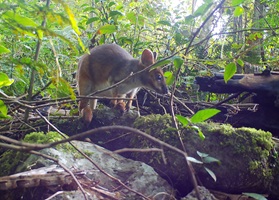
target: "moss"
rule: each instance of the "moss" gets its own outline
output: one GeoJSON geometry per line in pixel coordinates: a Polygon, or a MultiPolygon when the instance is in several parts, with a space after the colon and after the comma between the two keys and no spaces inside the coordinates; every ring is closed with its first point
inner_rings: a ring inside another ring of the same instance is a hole
{"type": "Polygon", "coordinates": [[[9,150],[7,151],[1,155],[0,162],[1,163],[0,168],[0,176],[6,176],[12,174],[20,163],[24,162],[29,155],[29,154],[17,151],[11,150],[9,150]]]}
{"type": "Polygon", "coordinates": [[[171,116],[167,114],[165,115],[161,115],[157,114],[159,115],[150,115],[143,117],[138,117],[135,121],[133,125],[136,128],[142,130],[147,133],[154,136],[159,138],[164,141],[169,141],[173,138],[172,137],[176,135],[176,129],[172,127],[172,123],[171,116]]]}
{"type": "MultiPolygon", "coordinates": [[[[66,136],[64,137],[60,134],[58,132],[50,131],[51,132],[47,132],[46,134],[42,132],[34,132],[27,134],[23,140],[24,142],[40,144],[45,144],[54,142],[59,141],[65,139],[66,136]]],[[[55,147],[56,148],[65,152],[76,152],[74,148],[69,144],[67,143],[63,143],[65,144],[60,144],[55,147]]]]}
{"type": "MultiPolygon", "coordinates": [[[[188,155],[200,159],[197,155],[197,151],[207,153],[211,156],[221,160],[221,166],[214,166],[219,170],[214,173],[219,176],[228,176],[227,181],[238,179],[240,181],[246,182],[248,176],[255,177],[255,180],[261,180],[263,184],[267,184],[272,178],[272,170],[268,165],[271,152],[274,146],[272,139],[272,134],[261,130],[257,130],[253,128],[233,128],[230,124],[204,123],[195,124],[199,127],[206,137],[204,141],[201,140],[196,132],[190,127],[180,127],[182,138],[185,143],[188,155]],[[231,174],[242,174],[244,176],[234,177],[227,174],[228,170],[232,172],[231,174]],[[242,169],[241,173],[238,169],[242,169]]],[[[137,118],[133,125],[135,128],[139,129],[159,139],[179,148],[181,147],[177,133],[177,132],[172,126],[172,120],[170,115],[151,115],[137,118]]],[[[182,166],[184,162],[173,152],[166,149],[165,152],[167,156],[171,161],[171,166],[167,169],[175,171],[182,166]]],[[[131,140],[131,146],[140,148],[159,147],[148,140],[140,136],[131,140]]],[[[160,153],[151,152],[148,160],[141,158],[141,154],[132,154],[137,159],[141,159],[155,167],[159,165],[162,160],[160,153]]]]}
{"type": "MultiPolygon", "coordinates": [[[[0,164],[1,162],[0,169],[0,176],[10,175],[11,174],[15,172],[16,168],[30,156],[30,154],[12,150],[9,150],[2,154],[2,155],[0,159],[0,164]]],[[[45,134],[46,133],[40,132],[33,132],[31,133],[26,135],[23,141],[29,143],[40,144],[44,144],[62,140],[64,137],[59,134],[60,133],[54,132],[49,132],[45,134]]],[[[79,154],[77,152],[70,144],[66,143],[64,144],[60,144],[55,147],[56,148],[65,152],[69,152],[73,153],[74,156],[78,157],[79,154]]]]}

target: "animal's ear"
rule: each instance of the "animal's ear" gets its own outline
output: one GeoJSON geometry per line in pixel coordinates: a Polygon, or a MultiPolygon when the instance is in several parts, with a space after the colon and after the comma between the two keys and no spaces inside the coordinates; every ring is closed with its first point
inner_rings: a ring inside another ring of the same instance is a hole
{"type": "Polygon", "coordinates": [[[140,62],[141,60],[141,63],[145,66],[149,66],[153,64],[154,62],[155,61],[153,52],[148,49],[145,49],[142,54],[141,57],[140,62]]]}
{"type": "Polygon", "coordinates": [[[158,56],[157,52],[153,52],[154,60],[155,61],[156,61],[158,56]]]}

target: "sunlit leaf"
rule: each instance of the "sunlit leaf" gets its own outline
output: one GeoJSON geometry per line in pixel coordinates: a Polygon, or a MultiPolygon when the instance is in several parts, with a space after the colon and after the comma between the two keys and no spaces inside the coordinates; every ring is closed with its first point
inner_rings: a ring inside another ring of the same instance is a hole
{"type": "Polygon", "coordinates": [[[10,86],[14,81],[14,79],[9,79],[9,77],[7,76],[8,75],[2,72],[0,72],[0,88],[4,87],[5,86],[10,86]]]}
{"type": "Polygon", "coordinates": [[[243,7],[239,6],[237,6],[234,11],[234,17],[238,17],[243,14],[244,10],[243,7]]]}
{"type": "Polygon", "coordinates": [[[8,110],[6,106],[2,100],[0,100],[0,114],[2,114],[2,117],[5,118],[7,116],[8,110]]]}
{"type": "Polygon", "coordinates": [[[192,125],[191,128],[195,130],[195,132],[196,130],[201,140],[204,140],[205,138],[204,134],[203,133],[199,127],[197,126],[192,125]]]}
{"type": "Polygon", "coordinates": [[[205,167],[204,166],[205,169],[215,182],[216,182],[217,179],[216,176],[213,171],[205,167]]]}
{"type": "Polygon", "coordinates": [[[196,123],[205,121],[210,118],[219,113],[220,111],[220,110],[212,108],[208,109],[200,110],[190,118],[190,120],[192,123],[196,123]]]}
{"type": "Polygon", "coordinates": [[[243,3],[245,1],[243,0],[232,0],[231,6],[233,6],[233,7],[243,3]]]}
{"type": "Polygon", "coordinates": [[[172,72],[168,71],[167,70],[164,74],[164,75],[166,79],[166,84],[168,85],[172,85],[173,81],[174,83],[175,78],[172,72]]]}
{"type": "Polygon", "coordinates": [[[257,200],[267,200],[267,198],[260,194],[254,193],[243,193],[243,194],[253,198],[257,200]]]}
{"type": "Polygon", "coordinates": [[[43,38],[43,31],[39,29],[37,31],[37,35],[40,40],[44,39],[43,38]]]}
{"type": "Polygon", "coordinates": [[[74,15],[72,11],[67,4],[63,3],[62,4],[68,16],[72,27],[75,32],[79,35],[81,34],[81,33],[78,28],[77,23],[75,19],[74,15]]]}
{"type": "Polygon", "coordinates": [[[185,117],[180,115],[176,115],[176,117],[180,123],[184,126],[187,126],[189,122],[189,121],[190,120],[185,117]]]}
{"type": "Polygon", "coordinates": [[[243,60],[239,59],[237,59],[237,63],[242,67],[244,66],[244,64],[243,60]]]}
{"type": "Polygon", "coordinates": [[[237,68],[235,63],[233,62],[231,63],[230,63],[225,67],[224,78],[225,83],[229,82],[227,81],[229,80],[233,77],[236,72],[237,68]]]}
{"type": "Polygon", "coordinates": [[[0,46],[0,56],[1,54],[10,53],[10,50],[5,47],[1,45],[0,46]]]}
{"type": "Polygon", "coordinates": [[[100,29],[96,32],[99,34],[110,34],[116,32],[117,28],[116,30],[116,26],[108,24],[106,25],[105,25],[99,28],[100,29]]]}
{"type": "Polygon", "coordinates": [[[37,23],[32,20],[32,19],[25,17],[13,12],[14,11],[6,11],[2,16],[7,19],[9,19],[13,20],[17,23],[23,26],[30,27],[36,27],[38,26],[37,23]]]}

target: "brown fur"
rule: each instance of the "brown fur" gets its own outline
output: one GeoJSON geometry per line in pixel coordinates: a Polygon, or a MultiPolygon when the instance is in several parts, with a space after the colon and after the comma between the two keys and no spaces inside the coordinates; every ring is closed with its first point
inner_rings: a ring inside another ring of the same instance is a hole
{"type": "MultiPolygon", "coordinates": [[[[106,44],[92,49],[91,50],[90,54],[85,54],[79,62],[77,76],[79,95],[88,95],[94,92],[108,87],[124,79],[132,73],[135,73],[155,63],[155,59],[153,54],[150,50],[146,49],[143,52],[140,60],[133,58],[126,50],[115,44],[106,44]]],[[[151,71],[147,70],[130,78],[116,87],[98,94],[98,96],[115,97],[126,97],[126,95],[131,99],[126,106],[127,109],[131,108],[132,100],[141,87],[145,87],[153,90],[159,93],[166,94],[168,91],[163,74],[162,69],[158,68],[151,71]]],[[[88,126],[93,116],[92,111],[96,108],[97,100],[82,99],[79,104],[79,110],[82,115],[85,122],[88,126]],[[90,106],[87,104],[90,103],[90,106]]],[[[114,107],[119,107],[123,110],[125,110],[125,103],[122,101],[113,100],[112,103],[114,107]]]]}

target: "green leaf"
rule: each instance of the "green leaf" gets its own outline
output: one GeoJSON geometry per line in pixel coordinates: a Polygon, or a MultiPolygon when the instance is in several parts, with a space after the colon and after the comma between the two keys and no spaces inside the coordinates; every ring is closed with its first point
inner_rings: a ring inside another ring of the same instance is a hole
{"type": "Polygon", "coordinates": [[[37,29],[37,35],[40,40],[44,39],[43,38],[43,31],[39,29],[37,29]]]}
{"type": "Polygon", "coordinates": [[[4,87],[5,86],[9,86],[15,81],[13,79],[9,79],[9,78],[5,73],[1,72],[0,73],[0,88],[4,87]]]}
{"type": "Polygon", "coordinates": [[[32,19],[25,17],[13,12],[14,11],[6,11],[2,16],[6,19],[10,19],[15,21],[17,23],[23,26],[28,27],[36,27],[38,26],[37,23],[32,20],[32,19]]]}
{"type": "Polygon", "coordinates": [[[180,123],[184,126],[187,126],[189,123],[189,119],[188,119],[185,117],[180,115],[176,115],[176,117],[180,123]]]}
{"type": "Polygon", "coordinates": [[[215,182],[216,182],[217,179],[215,174],[214,173],[214,172],[209,169],[205,167],[204,166],[205,169],[215,182]]]}
{"type": "Polygon", "coordinates": [[[241,6],[237,6],[234,11],[234,17],[237,17],[243,14],[244,10],[241,6]]]}
{"type": "Polygon", "coordinates": [[[243,0],[232,0],[231,6],[233,6],[233,7],[243,3],[245,1],[243,0]]]}
{"type": "Polygon", "coordinates": [[[87,25],[93,22],[100,20],[100,18],[98,17],[91,17],[93,18],[89,18],[86,23],[87,25]]]}
{"type": "Polygon", "coordinates": [[[160,20],[162,21],[159,21],[156,23],[164,25],[172,27],[170,26],[172,26],[170,22],[165,20],[160,20]]]}
{"type": "Polygon", "coordinates": [[[137,20],[136,16],[134,12],[129,12],[131,13],[127,13],[127,15],[126,15],[128,19],[131,23],[135,24],[137,20]]]}
{"type": "Polygon", "coordinates": [[[172,58],[169,59],[156,61],[158,62],[154,64],[154,65],[150,70],[151,72],[152,69],[156,69],[157,68],[168,64],[172,62],[172,58]]]}
{"type": "Polygon", "coordinates": [[[268,199],[263,196],[263,195],[255,193],[241,193],[243,194],[253,198],[257,200],[266,200],[268,199]]]}
{"type": "Polygon", "coordinates": [[[167,70],[164,74],[164,75],[166,79],[166,84],[168,85],[172,85],[175,79],[175,78],[172,72],[168,71],[167,70]]]}
{"type": "Polygon", "coordinates": [[[242,67],[244,66],[244,64],[243,60],[239,59],[237,59],[237,63],[242,67]]]}
{"type": "Polygon", "coordinates": [[[217,109],[209,108],[211,109],[206,109],[198,111],[197,113],[192,116],[190,120],[192,123],[196,123],[203,122],[212,117],[221,111],[217,109]]]}
{"type": "Polygon", "coordinates": [[[137,16],[135,12],[131,12],[129,13],[126,14],[127,19],[131,22],[129,23],[143,25],[144,23],[144,17],[139,15],[138,14],[137,16]]]}
{"type": "Polygon", "coordinates": [[[56,98],[69,97],[74,100],[76,97],[73,89],[69,83],[65,79],[58,77],[60,78],[52,78],[52,83],[49,88],[49,91],[52,97],[52,98],[56,98]]]}
{"type": "Polygon", "coordinates": [[[110,2],[108,6],[110,7],[116,4],[115,2],[110,2]]]}
{"type": "Polygon", "coordinates": [[[1,45],[0,46],[0,56],[1,54],[10,53],[10,50],[5,47],[1,45]]]}
{"type": "Polygon", "coordinates": [[[123,13],[120,12],[116,10],[112,11],[110,11],[109,15],[110,17],[119,16],[123,16],[123,13]]]}
{"type": "Polygon", "coordinates": [[[100,29],[96,32],[99,34],[110,34],[116,32],[116,27],[117,26],[108,24],[106,25],[105,25],[99,28],[100,29]]]}
{"type": "Polygon", "coordinates": [[[69,18],[70,23],[74,31],[79,35],[81,34],[81,33],[78,28],[77,23],[75,19],[74,15],[72,11],[67,4],[62,1],[59,3],[62,3],[63,6],[65,11],[66,11],[67,14],[69,18]]]}
{"type": "Polygon", "coordinates": [[[82,11],[85,12],[90,12],[94,11],[94,8],[91,6],[87,7],[82,11]]]}
{"type": "Polygon", "coordinates": [[[1,116],[0,117],[2,118],[6,118],[7,116],[8,110],[6,106],[2,100],[0,100],[0,112],[1,116]]]}
{"type": "Polygon", "coordinates": [[[231,63],[230,63],[225,67],[224,78],[225,83],[229,82],[227,81],[231,79],[236,72],[237,68],[235,63],[233,62],[231,63]]]}
{"type": "Polygon", "coordinates": [[[203,163],[195,158],[191,157],[187,157],[187,160],[191,162],[199,164],[203,164],[203,163]]]}
{"type": "Polygon", "coordinates": [[[182,65],[184,61],[181,57],[177,56],[173,57],[173,63],[177,70],[178,69],[182,66],[182,65]]]}
{"type": "Polygon", "coordinates": [[[197,126],[191,126],[192,129],[196,130],[201,140],[204,140],[205,138],[204,134],[203,133],[199,127],[197,126]]]}

